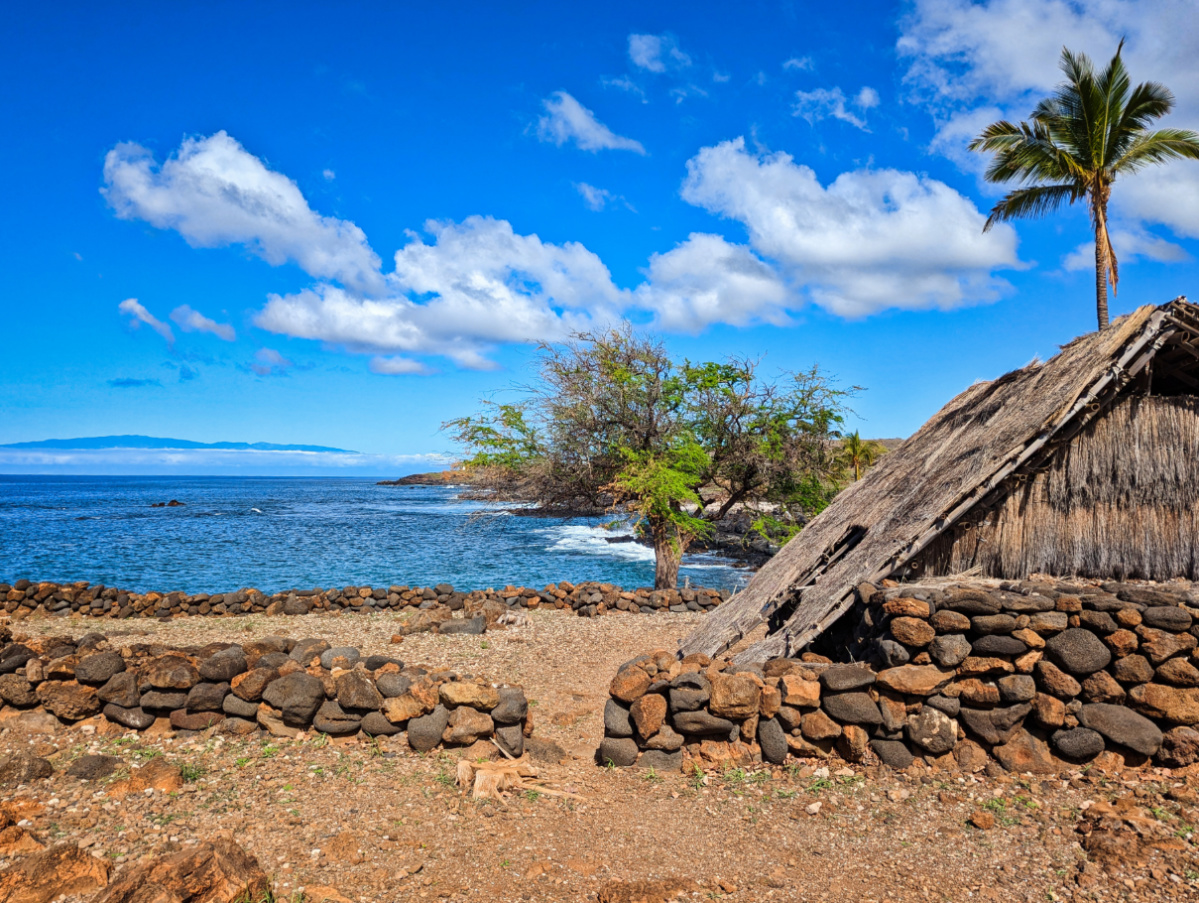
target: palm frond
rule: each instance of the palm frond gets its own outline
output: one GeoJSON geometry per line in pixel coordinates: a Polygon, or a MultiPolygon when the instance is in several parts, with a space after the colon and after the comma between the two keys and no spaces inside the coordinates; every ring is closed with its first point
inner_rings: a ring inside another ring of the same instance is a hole
{"type": "Polygon", "coordinates": [[[993,207],[984,226],[984,232],[990,230],[996,223],[1008,221],[1019,218],[1035,218],[1045,216],[1067,203],[1072,203],[1085,195],[1085,188],[1074,183],[1047,185],[1017,189],[1010,192],[993,207]]]}
{"type": "Polygon", "coordinates": [[[1115,163],[1113,168],[1115,172],[1128,173],[1135,172],[1149,165],[1176,159],[1188,159],[1199,160],[1199,133],[1190,130],[1176,129],[1163,129],[1150,132],[1141,132],[1115,163]]]}

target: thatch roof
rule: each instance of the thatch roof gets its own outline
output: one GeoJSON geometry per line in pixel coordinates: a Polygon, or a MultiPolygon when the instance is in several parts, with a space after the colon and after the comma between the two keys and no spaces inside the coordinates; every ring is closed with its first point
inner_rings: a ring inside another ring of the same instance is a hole
{"type": "Polygon", "coordinates": [[[849,487],[759,571],[746,589],[707,617],[703,626],[681,643],[681,653],[723,653],[765,620],[770,623],[768,636],[737,655],[746,663],[796,653],[853,606],[856,585],[893,577],[976,506],[993,504],[1042,469],[1058,450],[1122,396],[1139,387],[1144,394],[1194,392],[1199,383],[1199,307],[1181,298],[1159,307],[1145,306],[1113,322],[1107,329],[1075,339],[1048,362],[1036,362],[990,382],[976,383],[952,400],[899,448],[884,456],[865,478],[849,487]]]}

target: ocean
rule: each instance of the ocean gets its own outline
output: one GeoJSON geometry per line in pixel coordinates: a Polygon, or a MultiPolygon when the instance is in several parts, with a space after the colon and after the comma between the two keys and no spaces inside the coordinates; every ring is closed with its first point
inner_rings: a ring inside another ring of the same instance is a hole
{"type": "MultiPolygon", "coordinates": [[[[611,582],[629,588],[653,585],[653,551],[637,542],[608,542],[631,534],[627,527],[606,528],[602,518],[563,520],[516,516],[502,510],[513,507],[458,500],[454,488],[376,486],[373,480],[350,478],[0,476],[0,583],[26,579],[65,582],[81,580],[137,591],[223,592],[251,586],[265,592],[353,585],[434,585],[445,581],[463,590],[520,585],[539,587],[562,580],[611,582]],[[173,499],[185,503],[180,507],[150,507],[173,499]]],[[[743,586],[752,573],[717,555],[687,556],[679,578],[693,585],[733,590],[743,586]]]]}

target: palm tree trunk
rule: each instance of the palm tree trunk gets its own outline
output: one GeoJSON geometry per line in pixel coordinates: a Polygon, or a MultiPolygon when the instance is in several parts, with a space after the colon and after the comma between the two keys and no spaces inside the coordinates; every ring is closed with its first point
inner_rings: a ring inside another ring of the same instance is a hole
{"type": "Polygon", "coordinates": [[[1105,218],[1105,212],[1101,206],[1097,206],[1095,220],[1095,258],[1096,298],[1098,327],[1101,331],[1109,325],[1109,316],[1107,298],[1107,273],[1109,252],[1107,246],[1107,236],[1105,218]]]}

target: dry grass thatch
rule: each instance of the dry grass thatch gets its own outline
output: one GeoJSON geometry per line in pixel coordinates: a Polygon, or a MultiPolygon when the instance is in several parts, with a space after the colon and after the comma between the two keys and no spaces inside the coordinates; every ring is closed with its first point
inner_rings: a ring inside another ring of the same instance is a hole
{"type": "MultiPolygon", "coordinates": [[[[1126,396],[1194,391],[1199,385],[1199,307],[1181,298],[1160,307],[1142,307],[1102,331],[1075,339],[1048,362],[1036,362],[990,382],[975,384],[954,398],[899,449],[884,456],[864,479],[850,486],[757,574],[745,591],[705,619],[705,624],[682,643],[682,654],[724,652],[764,620],[770,621],[769,635],[737,656],[743,662],[796,653],[852,606],[856,584],[877,581],[904,571],[963,518],[999,508],[1021,487],[1050,486],[1049,512],[1055,492],[1092,498],[1089,504],[1070,507],[1058,523],[1075,530],[1085,510],[1107,514],[1120,505],[1120,490],[1140,481],[1137,461],[1130,462],[1134,479],[1112,480],[1104,471],[1118,450],[1101,451],[1103,445],[1119,441],[1096,426],[1088,445],[1075,457],[1061,458],[1077,475],[1065,481],[1036,481],[1066,445],[1126,396]]],[[[1187,529],[1180,512],[1172,522],[1167,510],[1142,499],[1133,513],[1156,543],[1155,528],[1179,533],[1187,529]]],[[[1195,468],[1195,456],[1182,461],[1144,463],[1151,484],[1166,487],[1171,466],[1195,468]]],[[[1188,416],[1184,405],[1170,414],[1154,406],[1154,424],[1178,433],[1171,441],[1180,441],[1190,427],[1170,418],[1188,416]]],[[[1005,542],[1013,550],[1048,547],[1069,538],[1052,541],[1037,535],[1005,542]]],[[[1069,561],[1069,548],[1047,556],[1069,561]]],[[[1038,515],[1050,530],[1056,517],[1038,515]]],[[[1121,537],[1124,548],[1136,544],[1137,538],[1121,537]]],[[[1110,559],[1120,554],[1118,546],[1106,553],[1110,559]]]]}
{"type": "Polygon", "coordinates": [[[1106,415],[1095,420],[1072,441],[1059,448],[1048,467],[1014,489],[993,510],[976,509],[935,540],[908,568],[914,574],[939,575],[975,570],[984,576],[1021,578],[1035,572],[1092,577],[1158,579],[1180,576],[1199,580],[1199,400],[1190,396],[1143,397],[1123,397],[1106,415]]]}

